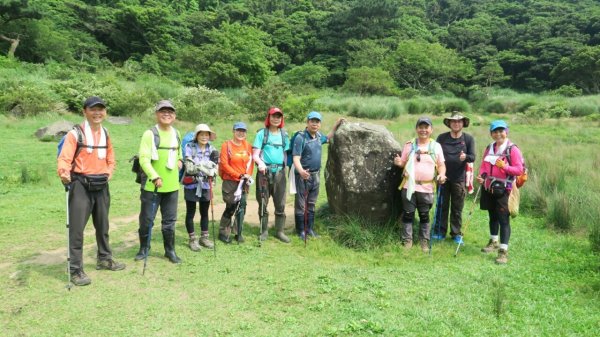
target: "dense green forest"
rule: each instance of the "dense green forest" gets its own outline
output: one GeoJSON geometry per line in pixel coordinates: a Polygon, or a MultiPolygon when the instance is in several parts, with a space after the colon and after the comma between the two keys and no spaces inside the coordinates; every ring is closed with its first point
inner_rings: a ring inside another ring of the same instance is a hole
{"type": "Polygon", "coordinates": [[[478,0],[135,0],[0,0],[0,50],[25,62],[67,64],[91,72],[111,65],[127,68],[132,74],[147,73],[165,76],[187,86],[204,85],[210,88],[230,88],[261,85],[276,74],[289,84],[307,83],[318,87],[345,87],[352,91],[364,78],[377,78],[378,87],[355,89],[380,94],[392,94],[406,90],[434,93],[441,89],[463,96],[470,86],[497,86],[534,92],[556,89],[569,84],[565,90],[593,94],[600,92],[600,7],[595,0],[572,1],[478,0]]]}

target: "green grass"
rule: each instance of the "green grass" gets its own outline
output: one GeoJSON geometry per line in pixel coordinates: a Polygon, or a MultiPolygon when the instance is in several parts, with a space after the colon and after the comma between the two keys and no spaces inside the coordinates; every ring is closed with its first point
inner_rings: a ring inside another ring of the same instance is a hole
{"type": "MultiPolygon", "coordinates": [[[[512,220],[513,227],[508,266],[495,266],[492,255],[483,255],[479,250],[487,241],[487,213],[476,210],[465,235],[466,247],[454,258],[455,245],[448,240],[434,245],[432,255],[423,255],[417,247],[407,252],[399,246],[398,238],[389,237],[382,245],[373,245],[376,235],[357,243],[369,250],[354,250],[337,243],[326,232],[327,223],[317,220],[322,238],[309,241],[307,247],[295,237],[290,245],[281,244],[272,238],[259,248],[254,241],[256,229],[246,226],[247,242],[241,246],[217,244],[217,258],[209,250],[194,254],[185,246],[187,235],[182,221],[184,206],[180,201],[180,219],[177,225],[176,249],[184,264],[172,265],[163,257],[160,230],[154,230],[152,250],[146,275],[142,276],[142,263],[132,262],[137,249],[138,188],[127,161],[136,151],[141,133],[153,122],[137,116],[131,126],[107,125],[116,148],[117,170],[111,185],[111,242],[116,260],[128,263],[127,269],[120,272],[95,271],[95,231],[90,223],[86,229],[84,255],[86,271],[93,281],[90,286],[66,290],[64,192],[55,173],[56,142],[38,142],[33,136],[36,129],[58,119],[55,115],[21,120],[0,117],[0,130],[4,137],[0,149],[0,271],[0,325],[3,336],[126,336],[139,335],[162,336],[424,336],[554,335],[593,336],[600,327],[600,276],[598,256],[592,254],[582,228],[565,234],[549,230],[543,218],[524,215],[512,220]]],[[[576,170],[569,162],[578,151],[592,151],[599,138],[597,126],[574,122],[564,131],[550,122],[537,125],[512,124],[510,135],[532,161],[532,169],[542,177],[560,165],[574,176],[560,183],[569,195],[582,186],[597,191],[592,182],[576,185],[590,179],[588,168],[600,162],[597,156],[587,156],[576,170]],[[536,152],[538,144],[549,141],[556,145],[554,152],[536,152]]],[[[401,116],[396,119],[381,121],[401,143],[413,137],[415,116],[401,116]]],[[[489,140],[486,124],[495,116],[473,117],[473,126],[467,130],[476,136],[478,157],[489,140]]],[[[210,125],[218,134],[216,145],[231,137],[231,121],[210,125]]],[[[337,116],[326,112],[322,128],[327,132],[337,116]]],[[[446,130],[439,117],[434,117],[435,134],[446,130]]],[[[249,139],[261,126],[261,122],[250,123],[249,139]]],[[[192,123],[179,123],[181,131],[193,129],[192,123]]],[[[302,128],[301,123],[287,125],[288,132],[302,128]]],[[[321,206],[327,201],[324,187],[318,200],[321,206]]],[[[535,179],[525,186],[523,193],[537,184],[535,179]]],[[[68,115],[67,119],[78,122],[81,117],[68,115]]],[[[349,236],[361,231],[355,224],[349,236]]],[[[220,202],[219,185],[216,200],[220,202]]],[[[465,218],[470,206],[467,201],[465,218]]]]}

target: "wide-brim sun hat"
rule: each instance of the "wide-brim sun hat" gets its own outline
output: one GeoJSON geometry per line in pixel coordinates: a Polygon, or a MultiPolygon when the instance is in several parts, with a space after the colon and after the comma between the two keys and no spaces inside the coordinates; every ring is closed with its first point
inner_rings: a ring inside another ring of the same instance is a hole
{"type": "Polygon", "coordinates": [[[501,128],[506,129],[508,129],[508,124],[503,120],[495,120],[490,123],[490,129],[489,127],[490,132],[492,132],[497,129],[501,128]]]}
{"type": "Polygon", "coordinates": [[[214,141],[216,138],[216,133],[212,131],[208,125],[206,124],[199,124],[195,127],[194,136],[195,134],[194,139],[197,139],[198,133],[203,131],[208,132],[210,133],[209,141],[214,141]]]}
{"type": "Polygon", "coordinates": [[[468,127],[470,123],[470,119],[467,117],[463,115],[458,112],[454,111],[455,112],[452,112],[450,117],[448,117],[444,118],[443,123],[448,127],[450,127],[450,122],[454,120],[463,120],[463,127],[468,127]]]}

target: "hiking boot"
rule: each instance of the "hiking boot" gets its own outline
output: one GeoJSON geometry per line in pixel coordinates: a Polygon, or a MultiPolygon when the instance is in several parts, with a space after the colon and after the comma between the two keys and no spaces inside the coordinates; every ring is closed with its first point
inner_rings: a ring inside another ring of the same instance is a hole
{"type": "Polygon", "coordinates": [[[171,230],[164,230],[162,231],[163,237],[163,241],[165,253],[164,256],[172,263],[177,264],[181,263],[181,259],[176,255],[175,248],[175,232],[171,230]]]}
{"type": "Polygon", "coordinates": [[[262,241],[266,241],[268,237],[268,214],[264,215],[260,218],[260,229],[261,235],[260,233],[259,240],[262,241]]]}
{"type": "Polygon", "coordinates": [[[244,237],[242,236],[244,235],[238,234],[240,235],[236,234],[234,237],[235,240],[239,243],[244,243],[245,241],[244,237]]]}
{"type": "Polygon", "coordinates": [[[136,261],[144,260],[149,250],[148,243],[148,238],[149,234],[140,235],[139,236],[140,243],[140,247],[138,252],[134,258],[135,262],[136,261]]]}
{"type": "Polygon", "coordinates": [[[496,264],[506,264],[508,261],[508,255],[507,250],[501,249],[499,249],[497,258],[495,260],[496,264]]]}
{"type": "Polygon", "coordinates": [[[453,241],[457,244],[465,246],[464,245],[463,237],[461,235],[457,235],[453,237],[453,241]]]}
{"type": "Polygon", "coordinates": [[[97,270],[106,270],[117,271],[125,269],[126,265],[124,263],[120,263],[112,259],[108,259],[108,260],[97,261],[96,271],[97,270]]]}
{"type": "Polygon", "coordinates": [[[232,240],[231,241],[231,237],[226,236],[228,235],[223,234],[219,234],[218,237],[219,240],[226,244],[230,244],[232,240]]]}
{"type": "Polygon", "coordinates": [[[298,236],[300,239],[300,240],[304,241],[305,239],[305,235],[304,231],[300,231],[298,234],[298,236]]]}
{"type": "Polygon", "coordinates": [[[290,243],[290,239],[286,236],[284,232],[285,220],[286,219],[285,215],[276,215],[275,219],[275,223],[276,231],[275,237],[282,242],[286,243],[290,243]]]}
{"type": "Polygon", "coordinates": [[[424,253],[428,253],[430,251],[429,246],[429,240],[423,239],[420,240],[420,245],[421,249],[424,253]]]}
{"type": "Polygon", "coordinates": [[[487,245],[481,249],[481,252],[486,253],[490,253],[495,251],[499,249],[499,245],[498,241],[494,241],[491,239],[490,239],[487,245]]]}
{"type": "Polygon", "coordinates": [[[74,285],[79,286],[83,286],[88,285],[91,283],[91,279],[86,275],[84,271],[81,269],[71,273],[71,281],[74,285]]]}
{"type": "Polygon", "coordinates": [[[196,252],[201,250],[201,248],[195,235],[193,235],[189,237],[189,247],[192,251],[196,252]]]}
{"type": "Polygon", "coordinates": [[[214,244],[213,243],[209,238],[208,234],[202,234],[198,242],[202,246],[209,249],[213,249],[214,248],[214,244]]]}
{"type": "Polygon", "coordinates": [[[260,241],[266,241],[268,237],[268,230],[264,230],[264,232],[263,230],[259,236],[260,241]]]}
{"type": "Polygon", "coordinates": [[[432,237],[433,240],[441,240],[445,239],[445,236],[444,236],[440,234],[433,234],[432,237]]]}
{"type": "Polygon", "coordinates": [[[412,240],[407,240],[402,242],[402,246],[406,249],[411,249],[413,244],[412,240]]]}

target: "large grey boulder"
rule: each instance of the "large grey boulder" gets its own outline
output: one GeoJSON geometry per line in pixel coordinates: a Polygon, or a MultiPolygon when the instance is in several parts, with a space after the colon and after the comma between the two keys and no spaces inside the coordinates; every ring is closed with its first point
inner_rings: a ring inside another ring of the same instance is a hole
{"type": "Polygon", "coordinates": [[[400,196],[398,188],[402,175],[402,170],[393,164],[394,155],[401,153],[402,147],[385,127],[367,123],[354,123],[344,122],[339,127],[333,137],[329,150],[325,174],[327,195],[330,208],[335,214],[346,215],[356,215],[377,223],[384,223],[395,220],[399,213],[400,207],[400,196]]]}
{"type": "Polygon", "coordinates": [[[63,121],[58,121],[48,126],[40,128],[35,132],[35,135],[38,139],[46,141],[51,140],[59,140],[67,133],[72,129],[75,124],[69,121],[61,120],[63,121]]]}

